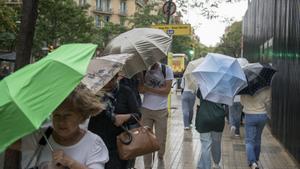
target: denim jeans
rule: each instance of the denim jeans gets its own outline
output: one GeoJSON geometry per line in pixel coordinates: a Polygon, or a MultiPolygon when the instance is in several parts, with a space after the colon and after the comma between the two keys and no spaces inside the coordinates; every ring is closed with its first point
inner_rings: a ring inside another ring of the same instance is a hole
{"type": "Polygon", "coordinates": [[[239,135],[240,133],[240,122],[242,111],[242,106],[240,102],[234,102],[232,106],[229,106],[229,121],[230,125],[235,127],[236,128],[235,133],[239,135]]]}
{"type": "Polygon", "coordinates": [[[253,163],[258,161],[259,159],[261,148],[261,136],[265,125],[268,120],[268,117],[266,113],[262,113],[264,114],[245,114],[245,133],[246,151],[248,163],[250,165],[253,163]]]}
{"type": "Polygon", "coordinates": [[[193,113],[194,109],[193,111],[195,101],[195,97],[196,97],[192,92],[188,91],[184,91],[182,94],[181,98],[182,104],[182,108],[184,124],[184,127],[189,127],[192,122],[193,117],[193,113]]]}
{"type": "Polygon", "coordinates": [[[221,159],[221,144],[222,132],[215,132],[211,131],[213,132],[204,133],[200,133],[200,135],[201,149],[197,166],[197,169],[211,169],[211,156],[213,159],[214,163],[219,164],[221,159]]]}

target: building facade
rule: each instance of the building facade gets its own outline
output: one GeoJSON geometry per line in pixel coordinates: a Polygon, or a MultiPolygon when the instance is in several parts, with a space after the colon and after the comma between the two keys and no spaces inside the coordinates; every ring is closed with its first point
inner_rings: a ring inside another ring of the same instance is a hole
{"type": "Polygon", "coordinates": [[[277,72],[273,78],[272,83],[272,102],[270,126],[272,133],[286,148],[295,158],[300,163],[300,122],[300,81],[299,77],[300,73],[300,13],[300,0],[252,0],[244,17],[243,22],[243,47],[244,55],[249,61],[254,62],[261,61],[259,62],[270,63],[277,69],[277,72]]]}
{"type": "Polygon", "coordinates": [[[146,5],[146,1],[144,0],[74,0],[79,6],[89,5],[87,12],[88,15],[93,17],[95,22],[96,27],[103,27],[106,22],[111,22],[115,24],[119,24],[121,25],[128,26],[128,21],[127,23],[125,17],[133,16],[135,12],[139,11],[138,10],[146,5]]]}

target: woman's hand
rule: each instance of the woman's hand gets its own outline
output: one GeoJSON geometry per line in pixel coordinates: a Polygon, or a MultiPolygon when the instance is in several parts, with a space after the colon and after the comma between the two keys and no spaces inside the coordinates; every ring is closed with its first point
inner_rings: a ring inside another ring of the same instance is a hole
{"type": "Polygon", "coordinates": [[[52,152],[53,161],[57,168],[70,169],[87,169],[87,167],[68,156],[62,151],[64,150],[54,150],[53,154],[52,152]]]}
{"type": "Polygon", "coordinates": [[[114,125],[119,127],[120,126],[125,122],[129,120],[131,116],[130,114],[119,114],[115,115],[115,121],[114,125]]]}
{"type": "Polygon", "coordinates": [[[70,168],[74,162],[74,160],[68,156],[64,154],[63,150],[54,150],[54,152],[52,154],[53,161],[55,165],[60,166],[60,165],[65,167],[69,167],[70,168]]]}

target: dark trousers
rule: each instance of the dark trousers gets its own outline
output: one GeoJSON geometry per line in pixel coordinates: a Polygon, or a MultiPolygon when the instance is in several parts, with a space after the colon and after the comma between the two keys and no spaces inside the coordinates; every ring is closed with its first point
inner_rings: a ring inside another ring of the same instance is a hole
{"type": "Polygon", "coordinates": [[[119,157],[117,150],[113,151],[109,151],[109,160],[105,165],[105,169],[127,169],[127,165],[128,161],[126,160],[121,160],[119,157]]]}

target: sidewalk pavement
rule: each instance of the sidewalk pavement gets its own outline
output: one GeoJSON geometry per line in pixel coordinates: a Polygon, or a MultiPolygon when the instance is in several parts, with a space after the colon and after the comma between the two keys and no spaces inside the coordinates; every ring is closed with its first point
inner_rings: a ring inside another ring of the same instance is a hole
{"type": "MultiPolygon", "coordinates": [[[[194,128],[191,130],[183,130],[183,124],[180,97],[179,92],[178,95],[172,94],[172,107],[168,122],[168,132],[165,159],[165,169],[196,169],[196,165],[197,163],[201,145],[200,143],[199,134],[194,128]]],[[[268,127],[265,127],[262,138],[261,169],[298,169],[296,162],[292,160],[292,158],[285,150],[276,139],[272,136],[268,127]]],[[[241,127],[241,138],[231,138],[228,125],[226,124],[223,134],[222,141],[222,157],[221,164],[223,169],[248,169],[246,158],[244,140],[244,127],[241,127]]],[[[143,169],[143,157],[138,157],[136,161],[136,169],[143,169]]],[[[157,167],[158,163],[156,158],[153,169],[159,168],[162,169],[162,167],[157,167]]]]}

